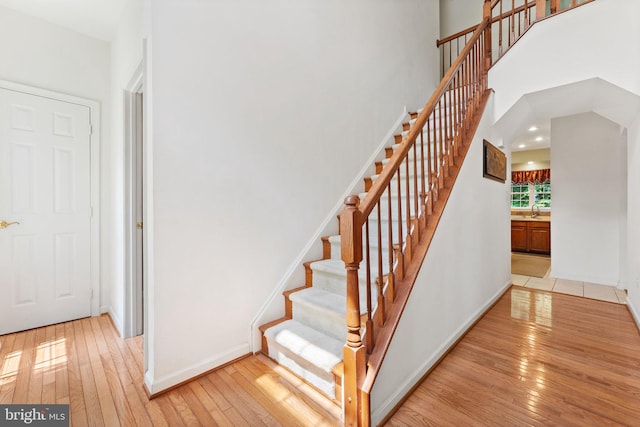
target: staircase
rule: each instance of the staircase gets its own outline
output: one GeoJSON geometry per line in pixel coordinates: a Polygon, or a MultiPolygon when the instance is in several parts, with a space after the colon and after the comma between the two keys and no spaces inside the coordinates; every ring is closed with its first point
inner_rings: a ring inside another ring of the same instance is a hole
{"type": "Polygon", "coordinates": [[[470,29],[472,36],[462,32],[438,45],[445,45],[462,36],[466,43],[455,61],[447,63],[443,79],[423,109],[409,115],[385,151],[385,158],[375,164],[375,174],[364,179],[365,193],[348,197],[339,219],[340,235],[323,237],[323,259],[303,264],[306,272],[304,286],[284,292],[285,316],[262,326],[262,352],[294,373],[342,407],[345,425],[370,425],[369,395],[441,217],[488,99],[487,70],[522,34],[515,32],[517,22],[522,22],[522,33],[538,18],[544,17],[544,0],[525,0],[525,4],[504,13],[502,0],[484,0],[484,18],[477,27],[470,29]],[[492,27],[498,28],[497,57],[492,56],[492,27]],[[503,49],[502,21],[511,32],[503,49]]]}
{"type": "MultiPolygon", "coordinates": [[[[306,272],[304,286],[284,292],[285,306],[285,317],[259,327],[262,334],[262,352],[294,373],[321,392],[338,405],[342,403],[343,375],[343,350],[347,336],[346,322],[347,304],[347,272],[342,256],[342,240],[340,235],[322,237],[323,259],[303,264],[306,272]]],[[[400,241],[398,232],[389,239],[388,235],[377,237],[376,230],[397,229],[402,217],[400,213],[404,204],[396,194],[385,194],[380,198],[382,205],[393,206],[370,220],[367,228],[369,237],[368,256],[372,259],[383,259],[390,253],[397,254],[400,241]]],[[[367,192],[384,176],[383,172],[389,169],[391,160],[400,153],[422,110],[408,114],[401,128],[385,151],[385,158],[375,163],[375,174],[364,179],[364,187],[367,192]]],[[[376,313],[380,298],[371,298],[371,295],[382,295],[383,289],[378,290],[380,280],[361,275],[358,280],[360,316],[363,330],[367,323],[367,313],[376,313]]],[[[420,176],[415,174],[422,166],[421,152],[438,153],[435,139],[428,148],[428,142],[412,144],[417,148],[406,155],[405,170],[390,180],[391,187],[403,186],[406,179],[413,180],[420,176]]],[[[389,272],[395,268],[398,260],[394,254],[393,259],[381,263],[377,277],[383,277],[383,284],[388,285],[389,272]]],[[[439,114],[435,114],[429,121],[428,129],[439,134],[442,129],[439,114]]],[[[412,203],[407,210],[412,222],[421,214],[421,207],[412,203]]],[[[438,192],[444,194],[450,191],[454,181],[447,176],[438,192]]],[[[406,192],[413,198],[418,197],[415,185],[406,192]]],[[[431,154],[429,162],[438,163],[435,155],[431,154]]],[[[366,199],[368,192],[357,195],[362,200],[366,199]]]]}
{"type": "MultiPolygon", "coordinates": [[[[284,292],[285,316],[261,326],[263,353],[304,380],[340,407],[345,399],[346,376],[352,369],[344,362],[345,342],[353,341],[353,327],[345,327],[349,322],[348,312],[353,313],[355,306],[357,336],[365,341],[371,363],[374,350],[384,350],[393,333],[378,332],[392,327],[399,317],[411,286],[395,289],[403,280],[412,279],[405,274],[413,257],[411,248],[425,242],[428,235],[432,236],[473,134],[473,121],[477,122],[482,114],[487,92],[483,82],[480,62],[475,58],[466,58],[443,82],[425,108],[410,114],[384,151],[384,158],[372,166],[375,174],[364,179],[365,192],[348,199],[352,209],[357,209],[360,201],[374,201],[375,211],[356,227],[356,243],[366,258],[361,264],[368,272],[353,279],[345,265],[345,247],[351,247],[350,234],[343,231],[349,222],[341,215],[338,220],[341,234],[322,238],[323,259],[305,263],[305,282],[303,286],[284,292]],[[375,340],[388,340],[378,345],[375,340]]],[[[414,258],[413,263],[421,263],[422,259],[414,258]]],[[[383,358],[378,356],[378,368],[383,358]]],[[[474,39],[480,43],[479,35],[474,39]]]]}
{"type": "MultiPolygon", "coordinates": [[[[284,292],[285,304],[285,316],[260,328],[263,335],[262,342],[262,351],[271,358],[299,376],[338,404],[341,402],[343,349],[346,338],[346,271],[341,256],[341,239],[339,235],[323,237],[323,259],[305,264],[306,282],[302,287],[284,292]]],[[[366,190],[370,189],[395,152],[399,150],[402,142],[415,122],[418,113],[407,114],[406,121],[392,142],[385,150],[386,158],[375,164],[376,175],[365,178],[364,186],[366,190]]],[[[366,276],[359,279],[361,315],[365,315],[367,288],[366,276]]],[[[375,258],[377,253],[389,253],[389,240],[382,240],[382,247],[372,246],[371,252],[375,258]]],[[[389,273],[389,265],[385,264],[382,269],[383,277],[389,273]]],[[[376,284],[374,280],[369,285],[370,293],[375,292],[376,284]]],[[[382,216],[380,221],[389,222],[389,217],[382,216]]],[[[359,194],[360,199],[365,199],[367,192],[359,194]]],[[[377,309],[377,302],[373,301],[373,310],[377,309]]],[[[397,219],[392,219],[392,223],[397,224],[397,219]]]]}

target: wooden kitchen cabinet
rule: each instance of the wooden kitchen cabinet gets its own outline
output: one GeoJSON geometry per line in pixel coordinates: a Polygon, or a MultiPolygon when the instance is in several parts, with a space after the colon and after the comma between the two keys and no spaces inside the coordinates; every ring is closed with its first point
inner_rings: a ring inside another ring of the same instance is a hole
{"type": "Polygon", "coordinates": [[[544,254],[550,254],[550,222],[542,221],[511,221],[511,247],[513,252],[522,252],[544,254]]]}
{"type": "Polygon", "coordinates": [[[546,222],[529,222],[528,226],[529,248],[529,252],[544,254],[550,254],[550,223],[546,222]]]}
{"type": "Polygon", "coordinates": [[[527,226],[528,222],[524,221],[511,221],[511,250],[515,252],[528,252],[528,228],[527,226]]]}

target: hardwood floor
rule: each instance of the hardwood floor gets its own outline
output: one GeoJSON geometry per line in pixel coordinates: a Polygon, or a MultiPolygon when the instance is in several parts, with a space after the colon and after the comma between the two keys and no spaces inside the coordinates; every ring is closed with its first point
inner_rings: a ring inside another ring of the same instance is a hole
{"type": "Polygon", "coordinates": [[[17,403],[40,404],[53,403],[70,404],[71,422],[73,426],[232,426],[278,425],[291,426],[330,426],[339,424],[340,409],[264,356],[251,356],[160,396],[150,401],[143,390],[143,350],[141,337],[123,340],[118,336],[108,316],[89,318],[9,335],[0,336],[0,404],[17,403]]]}
{"type": "MultiPolygon", "coordinates": [[[[514,286],[462,340],[445,359],[415,390],[388,422],[388,426],[528,426],[640,425],[640,335],[625,306],[514,286]]],[[[142,338],[120,340],[108,317],[101,316],[0,337],[0,403],[69,403],[73,426],[170,426],[339,425],[340,410],[285,370],[263,356],[251,356],[149,401],[142,387],[142,338]]]]}
{"type": "Polygon", "coordinates": [[[640,335],[626,306],[513,286],[499,301],[415,390],[388,422],[388,426],[530,426],[640,426],[640,335]]]}

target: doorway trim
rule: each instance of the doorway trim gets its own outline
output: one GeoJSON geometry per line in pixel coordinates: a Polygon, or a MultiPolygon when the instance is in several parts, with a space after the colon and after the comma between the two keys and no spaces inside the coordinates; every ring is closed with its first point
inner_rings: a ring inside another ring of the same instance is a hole
{"type": "Polygon", "coordinates": [[[136,184],[138,179],[142,179],[144,168],[143,104],[142,95],[144,88],[144,69],[142,61],[123,91],[124,103],[124,233],[124,280],[125,298],[124,305],[125,309],[123,331],[124,338],[140,335],[144,329],[144,304],[143,289],[145,256],[144,245],[137,237],[137,231],[136,222],[141,219],[138,210],[140,205],[143,213],[145,209],[144,196],[144,186],[141,195],[136,184]]]}
{"type": "Polygon", "coordinates": [[[100,161],[100,143],[101,127],[100,116],[101,112],[99,102],[71,95],[61,93],[4,80],[0,80],[0,88],[82,106],[89,108],[90,130],[90,206],[90,238],[91,242],[90,267],[91,311],[91,316],[97,316],[101,313],[107,311],[107,307],[101,306],[101,294],[100,271],[101,257],[100,246],[100,161]]]}

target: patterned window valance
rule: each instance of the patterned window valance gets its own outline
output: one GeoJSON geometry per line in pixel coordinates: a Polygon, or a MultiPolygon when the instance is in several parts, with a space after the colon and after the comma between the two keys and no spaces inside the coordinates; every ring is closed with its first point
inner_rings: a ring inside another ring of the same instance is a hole
{"type": "Polygon", "coordinates": [[[512,171],[512,183],[542,183],[550,181],[550,169],[539,169],[541,170],[518,171],[512,171]]]}

